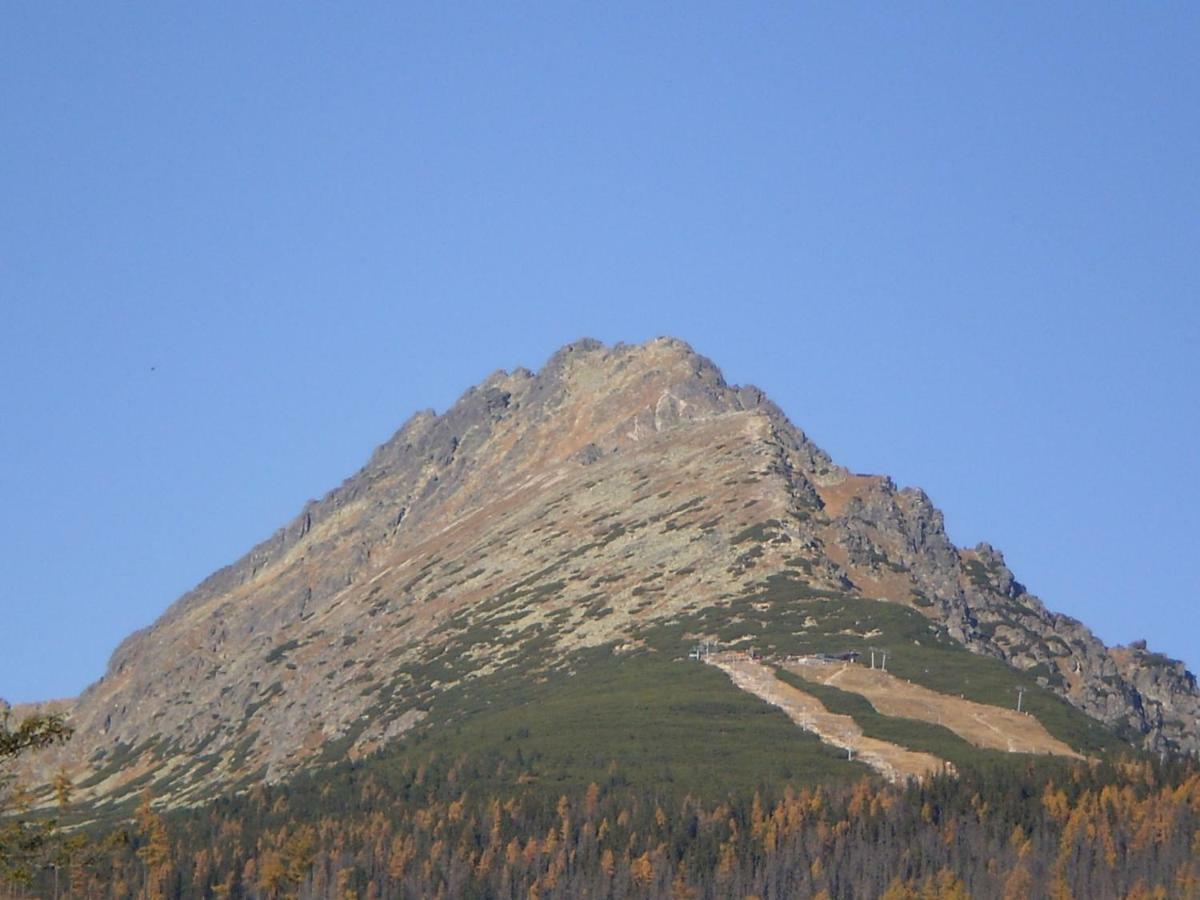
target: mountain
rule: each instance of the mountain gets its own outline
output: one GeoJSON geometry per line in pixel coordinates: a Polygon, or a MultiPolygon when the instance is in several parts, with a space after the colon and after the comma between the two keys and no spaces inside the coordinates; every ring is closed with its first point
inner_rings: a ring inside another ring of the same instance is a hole
{"type": "MultiPolygon", "coordinates": [[[[363,758],[410,738],[486,735],[480,724],[518,707],[574,717],[581,706],[622,716],[624,691],[652,705],[670,689],[726,691],[728,721],[760,684],[765,698],[851,757],[853,749],[817,729],[812,709],[836,731],[840,714],[865,737],[882,740],[888,696],[915,722],[919,689],[948,699],[935,724],[943,739],[1020,751],[1011,734],[999,742],[942,731],[979,714],[950,700],[995,709],[1012,706],[1019,691],[1035,732],[1029,752],[1101,753],[1118,738],[1150,751],[1200,752],[1200,690],[1183,665],[1135,645],[1110,649],[1074,619],[1051,612],[1022,586],[993,547],[955,548],[927,495],[880,476],[853,474],[835,463],[757,389],[727,385],[717,367],[679,340],[663,338],[636,347],[583,340],[558,351],[538,373],[497,371],[441,415],[420,411],[373,454],[361,470],[239,560],[215,573],[116,649],[104,677],[65,707],[77,736],[63,751],[39,758],[45,772],[64,764],[96,807],[123,802],[145,787],[179,805],[265,778],[272,781],[337,760],[363,758]],[[888,670],[845,690],[786,662],[789,656],[889,652],[888,670]],[[705,668],[688,656],[700,640],[716,641],[752,665],[761,654],[779,669],[737,673],[733,655],[705,668]]],[[[954,757],[925,741],[893,739],[900,752],[923,752],[942,764],[954,757]]],[[[646,719],[646,728],[663,726],[690,707],[681,701],[646,719]]]]}

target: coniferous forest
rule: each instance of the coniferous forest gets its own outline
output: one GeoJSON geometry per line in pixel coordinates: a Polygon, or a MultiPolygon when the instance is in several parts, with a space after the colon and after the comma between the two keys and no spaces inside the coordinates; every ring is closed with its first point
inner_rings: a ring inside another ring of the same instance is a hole
{"type": "Polygon", "coordinates": [[[199,808],[163,812],[147,792],[130,820],[117,825],[73,827],[70,785],[57,785],[58,819],[12,816],[0,836],[0,896],[82,898],[575,898],[580,897],[767,898],[1123,898],[1200,896],[1200,768],[1190,758],[1160,761],[1139,757],[1085,764],[1020,759],[897,787],[868,777],[852,783],[764,785],[751,793],[657,791],[626,782],[615,764],[587,787],[557,790],[533,780],[504,791],[473,788],[488,782],[479,757],[431,753],[426,759],[385,765],[346,764],[278,786],[259,785],[199,808]]]}

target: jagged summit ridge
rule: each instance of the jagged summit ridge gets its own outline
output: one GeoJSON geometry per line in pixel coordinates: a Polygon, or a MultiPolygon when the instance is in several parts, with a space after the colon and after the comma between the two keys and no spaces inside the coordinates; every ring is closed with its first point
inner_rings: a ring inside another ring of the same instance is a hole
{"type": "MultiPolygon", "coordinates": [[[[537,375],[526,369],[498,370],[480,384],[469,388],[442,416],[429,409],[418,411],[373,453],[365,467],[319,501],[309,501],[298,516],[235,563],[216,572],[172,606],[153,628],[166,622],[179,611],[240,584],[304,539],[315,526],[395,475],[414,483],[395,512],[394,530],[413,529],[428,509],[464,487],[471,457],[493,437],[498,422],[519,415],[530,421],[542,443],[535,449],[528,433],[506,444],[497,468],[527,468],[576,458],[591,461],[672,426],[730,412],[760,410],[787,435],[796,450],[804,452],[809,470],[835,469],[832,463],[758,388],[729,386],[716,366],[681,339],[663,337],[642,346],[618,344],[610,348],[589,337],[566,345],[554,354],[537,375]],[[556,435],[546,425],[567,412],[587,428],[556,435]],[[581,421],[582,409],[606,391],[611,395],[581,421]],[[614,387],[623,376],[634,383],[618,395],[614,387]],[[653,400],[630,408],[625,404],[653,400]]],[[[391,496],[378,499],[384,504],[398,498],[391,496]]]]}
{"type": "Polygon", "coordinates": [[[1084,711],[1155,746],[1197,749],[1198,695],[1191,674],[1137,651],[1110,651],[1078,622],[1051,613],[1016,581],[999,553],[987,545],[960,551],[946,536],[941,514],[923,492],[841,469],[757,389],[728,385],[716,366],[680,340],[664,338],[633,346],[580,340],[557,351],[539,372],[498,370],[441,414],[418,412],[376,450],[362,469],[235,563],[215,573],[118,648],[103,679],[83,693],[71,710],[78,737],[64,753],[95,796],[112,796],[144,772],[167,770],[163,789],[185,800],[206,786],[262,774],[275,779],[310,763],[336,743],[353,755],[372,751],[421,721],[440,692],[503,669],[530,646],[548,646],[557,654],[599,645],[634,646],[645,622],[669,620],[697,597],[716,604],[754,592],[776,572],[804,581],[806,591],[847,593],[913,606],[972,649],[1033,673],[1084,711]],[[456,661],[437,678],[428,674],[442,653],[456,661]],[[135,760],[116,772],[113,759],[135,760]]]}

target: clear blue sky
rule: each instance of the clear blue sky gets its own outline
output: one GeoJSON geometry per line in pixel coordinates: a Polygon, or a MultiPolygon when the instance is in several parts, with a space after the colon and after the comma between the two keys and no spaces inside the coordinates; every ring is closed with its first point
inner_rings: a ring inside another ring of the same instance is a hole
{"type": "Polygon", "coordinates": [[[842,464],[926,488],[958,543],[994,542],[1027,586],[1113,643],[1140,638],[1199,667],[1200,371],[1200,8],[1193,4],[316,4],[10,4],[0,14],[0,696],[21,700],[73,694],[99,675],[116,642],[346,477],[417,408],[442,408],[496,367],[539,366],[558,345],[586,334],[611,342],[677,334],[717,361],[731,381],[757,383],[842,464]]]}

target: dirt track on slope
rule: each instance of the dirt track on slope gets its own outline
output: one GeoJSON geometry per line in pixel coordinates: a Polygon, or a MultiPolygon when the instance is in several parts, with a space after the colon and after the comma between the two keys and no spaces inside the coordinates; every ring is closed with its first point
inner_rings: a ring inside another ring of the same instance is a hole
{"type": "Polygon", "coordinates": [[[912,751],[895,744],[865,736],[851,717],[830,712],[814,697],[779,680],[769,668],[761,663],[734,654],[716,654],[707,661],[727,673],[736,686],[783,710],[798,726],[816,734],[827,743],[852,752],[855,757],[877,771],[890,781],[899,782],[912,778],[921,779],[944,770],[950,764],[927,753],[912,751]]]}
{"type": "Polygon", "coordinates": [[[1039,721],[1031,715],[942,694],[897,678],[887,672],[857,664],[808,665],[794,663],[784,666],[787,670],[805,679],[862,695],[883,715],[916,719],[945,727],[975,746],[1011,752],[1046,754],[1083,758],[1066,744],[1050,735],[1039,721]]]}

